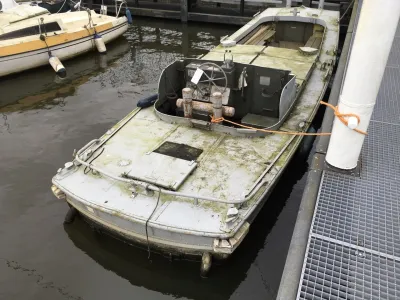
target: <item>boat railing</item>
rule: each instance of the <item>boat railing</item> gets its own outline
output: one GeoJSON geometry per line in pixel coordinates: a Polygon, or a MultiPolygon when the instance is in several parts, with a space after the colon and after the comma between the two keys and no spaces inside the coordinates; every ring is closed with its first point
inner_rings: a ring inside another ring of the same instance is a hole
{"type": "Polygon", "coordinates": [[[127,2],[124,0],[115,0],[115,5],[116,17],[118,18],[120,14],[122,6],[125,4],[125,8],[127,8],[127,2]],[[118,4],[120,1],[119,7],[117,10],[118,4]]]}
{"type": "MultiPolygon", "coordinates": [[[[115,17],[119,17],[121,12],[122,6],[125,5],[125,8],[128,9],[127,3],[126,0],[116,0],[114,1],[115,11],[115,17]]],[[[74,3],[74,9],[79,11],[82,10],[90,10],[90,9],[83,6],[82,5],[82,0],[77,1],[79,2],[74,2],[73,0],[69,0],[73,5],[74,3]]],[[[100,14],[107,15],[107,6],[105,5],[103,0],[100,9],[100,14]]],[[[67,0],[65,0],[63,5],[64,7],[64,5],[67,0]]]]}

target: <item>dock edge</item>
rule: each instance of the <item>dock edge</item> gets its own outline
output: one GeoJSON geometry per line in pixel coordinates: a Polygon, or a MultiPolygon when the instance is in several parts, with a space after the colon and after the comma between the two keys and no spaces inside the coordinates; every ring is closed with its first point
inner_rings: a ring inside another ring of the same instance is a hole
{"type": "MultiPolygon", "coordinates": [[[[276,300],[287,300],[296,299],[303,266],[303,262],[307,246],[309,233],[322,177],[326,152],[328,147],[330,136],[322,136],[317,139],[316,152],[313,157],[299,209],[282,276],[276,300]]],[[[355,0],[353,6],[352,13],[339,61],[328,102],[335,106],[337,105],[342,86],[354,36],[361,5],[359,0],[355,0]]],[[[321,132],[331,132],[334,119],[334,113],[330,110],[326,110],[324,116],[321,128],[321,132]]]]}

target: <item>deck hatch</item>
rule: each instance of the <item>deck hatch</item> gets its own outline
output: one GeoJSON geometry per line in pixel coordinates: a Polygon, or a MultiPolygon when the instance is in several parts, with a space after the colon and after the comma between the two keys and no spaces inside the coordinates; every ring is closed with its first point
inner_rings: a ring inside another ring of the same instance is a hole
{"type": "Polygon", "coordinates": [[[168,189],[177,190],[197,166],[197,163],[193,161],[189,161],[178,158],[165,155],[158,153],[152,152],[144,155],[132,163],[132,168],[126,175],[131,178],[157,185],[168,189]]]}
{"type": "Polygon", "coordinates": [[[155,150],[153,152],[185,160],[189,161],[193,161],[197,159],[201,154],[203,150],[198,148],[192,147],[185,144],[181,144],[167,141],[160,146],[155,150]]]}

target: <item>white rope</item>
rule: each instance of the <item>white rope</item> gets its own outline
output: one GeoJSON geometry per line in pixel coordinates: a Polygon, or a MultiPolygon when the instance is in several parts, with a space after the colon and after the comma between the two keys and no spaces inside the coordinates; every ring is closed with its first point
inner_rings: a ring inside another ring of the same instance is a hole
{"type": "Polygon", "coordinates": [[[67,1],[68,0],[64,0],[64,2],[60,9],[56,12],[56,14],[60,12],[64,6],[67,1]]]}

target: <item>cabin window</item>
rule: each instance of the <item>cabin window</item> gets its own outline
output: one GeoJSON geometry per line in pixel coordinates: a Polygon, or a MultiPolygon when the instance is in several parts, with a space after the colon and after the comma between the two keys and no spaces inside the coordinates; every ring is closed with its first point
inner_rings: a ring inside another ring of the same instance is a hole
{"type": "Polygon", "coordinates": [[[260,76],[260,85],[269,86],[270,84],[270,77],[264,76],[260,76]]]}
{"type": "MultiPolygon", "coordinates": [[[[34,25],[36,26],[32,26],[20,29],[13,31],[0,35],[0,40],[6,40],[35,35],[39,35],[40,34],[39,25],[34,25]]],[[[43,24],[41,26],[41,30],[43,34],[61,30],[61,28],[57,22],[53,22],[49,23],[43,24]]]]}

